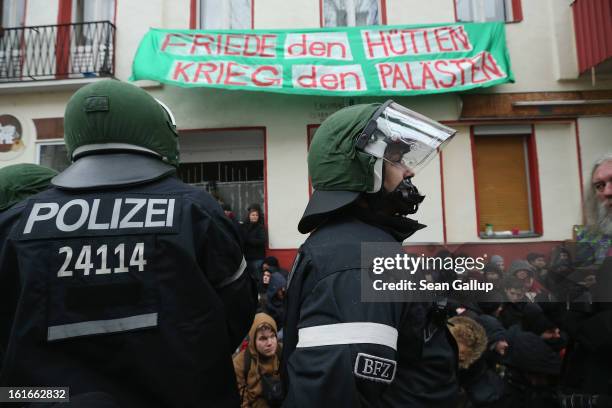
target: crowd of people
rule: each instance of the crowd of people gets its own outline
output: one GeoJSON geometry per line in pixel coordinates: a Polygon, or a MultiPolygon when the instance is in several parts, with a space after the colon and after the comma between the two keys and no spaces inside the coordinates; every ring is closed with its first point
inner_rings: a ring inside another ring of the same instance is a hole
{"type": "MultiPolygon", "coordinates": [[[[34,165],[14,165],[0,170],[0,386],[19,391],[11,402],[30,404],[31,387],[70,387],[70,400],[45,401],[71,407],[412,407],[425,408],[492,407],[612,407],[612,154],[594,163],[585,198],[586,227],[578,231],[575,244],[557,245],[548,253],[526,253],[524,259],[508,259],[496,254],[482,268],[417,270],[416,275],[434,284],[455,281],[492,283],[490,291],[439,290],[419,301],[363,300],[362,289],[372,274],[362,262],[363,242],[384,243],[390,257],[407,253],[401,242],[426,226],[411,219],[425,198],[410,180],[453,137],[456,131],[392,102],[352,105],[328,117],[315,133],[308,154],[309,175],[314,189],[297,229],[308,237],[298,250],[290,272],[280,267],[278,259],[266,255],[267,235],[261,205],[250,204],[246,220],[238,221],[228,205],[219,203],[204,190],[184,184],[175,176],[179,160],[177,127],[170,109],[140,88],[113,79],[86,85],[71,97],[65,112],[65,142],[72,165],[60,173],[34,165]]],[[[466,255],[440,251],[435,257],[454,260],[466,255]]]]}
{"type": "MultiPolygon", "coordinates": [[[[465,294],[445,293],[448,302],[446,308],[449,330],[457,344],[457,375],[455,381],[460,398],[454,407],[549,407],[566,406],[571,407],[608,406],[612,401],[608,396],[612,372],[609,362],[609,348],[612,332],[603,319],[599,328],[594,320],[605,318],[593,303],[589,289],[606,280],[603,274],[612,272],[612,264],[588,265],[573,259],[569,247],[554,247],[549,254],[528,253],[524,259],[516,259],[506,266],[503,256],[495,255],[483,269],[473,269],[462,274],[424,271],[424,277],[433,282],[458,279],[492,282],[495,289],[489,293],[465,294]],[[580,332],[586,323],[593,332],[580,332]]],[[[233,359],[244,408],[274,406],[277,402],[268,403],[262,387],[263,376],[253,371],[251,376],[244,376],[244,354],[249,353],[267,361],[261,372],[275,377],[280,383],[280,366],[283,319],[283,299],[286,288],[287,271],[279,267],[277,258],[266,257],[258,275],[259,312],[239,352],[233,359]],[[264,344],[254,342],[273,337],[275,341],[264,344]]],[[[454,256],[444,251],[439,257],[454,256]]]]}

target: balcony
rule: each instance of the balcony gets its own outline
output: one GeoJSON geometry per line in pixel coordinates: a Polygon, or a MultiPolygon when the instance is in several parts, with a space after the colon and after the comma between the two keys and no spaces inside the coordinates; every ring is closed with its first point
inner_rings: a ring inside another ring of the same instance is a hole
{"type": "Polygon", "coordinates": [[[579,70],[581,74],[591,70],[593,76],[595,73],[607,75],[612,74],[612,2],[609,0],[575,0],[571,5],[574,18],[574,24],[579,70]]]}
{"type": "Polygon", "coordinates": [[[112,77],[114,73],[115,26],[107,21],[93,22],[23,27],[0,29],[0,88],[15,87],[27,88],[31,85],[54,82],[74,83],[76,80],[93,79],[101,77],[112,77]]]}

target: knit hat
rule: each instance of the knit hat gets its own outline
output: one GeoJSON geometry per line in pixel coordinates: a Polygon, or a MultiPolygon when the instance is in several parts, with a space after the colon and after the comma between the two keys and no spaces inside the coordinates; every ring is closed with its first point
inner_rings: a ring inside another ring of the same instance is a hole
{"type": "Polygon", "coordinates": [[[529,276],[533,276],[534,272],[534,268],[528,261],[524,260],[514,260],[510,266],[508,270],[508,274],[511,275],[516,275],[517,272],[522,270],[528,272],[529,276]]]}

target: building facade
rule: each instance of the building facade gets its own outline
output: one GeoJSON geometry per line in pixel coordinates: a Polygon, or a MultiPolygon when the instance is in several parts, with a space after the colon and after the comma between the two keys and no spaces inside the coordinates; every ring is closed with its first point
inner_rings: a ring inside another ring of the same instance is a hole
{"type": "MultiPolygon", "coordinates": [[[[572,238],[573,227],[582,223],[583,186],[590,178],[590,166],[597,157],[612,150],[612,49],[609,21],[598,17],[610,14],[611,1],[601,0],[349,0],[2,0],[2,27],[0,43],[0,166],[24,162],[41,164],[61,169],[67,165],[62,140],[64,107],[73,92],[81,86],[106,77],[128,80],[138,44],[150,28],[267,30],[362,25],[404,25],[496,21],[505,21],[506,40],[515,82],[471,91],[419,96],[400,94],[393,100],[459,130],[449,146],[413,181],[427,197],[416,218],[429,227],[409,239],[408,244],[447,243],[472,243],[475,247],[503,243],[509,257],[516,248],[537,250],[572,238]]],[[[135,82],[173,109],[180,132],[181,179],[208,189],[233,206],[238,215],[244,218],[248,203],[259,202],[264,209],[269,238],[269,251],[287,267],[304,238],[295,228],[311,193],[306,162],[309,141],[317,126],[331,113],[349,104],[385,101],[386,97],[350,97],[297,95],[204,88],[182,88],[150,81],[135,82]]]]}

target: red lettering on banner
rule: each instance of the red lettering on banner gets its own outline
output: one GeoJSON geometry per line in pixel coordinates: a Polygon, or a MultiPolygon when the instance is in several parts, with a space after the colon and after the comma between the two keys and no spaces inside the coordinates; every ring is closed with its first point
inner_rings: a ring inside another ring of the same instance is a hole
{"type": "MultiPolygon", "coordinates": [[[[408,89],[410,86],[408,82],[406,80],[399,65],[395,65],[394,69],[393,82],[392,87],[395,89],[397,86],[397,81],[401,81],[405,88],[408,89]]],[[[408,64],[405,64],[407,70],[409,70],[410,69],[408,64]]]]}
{"type": "Polygon", "coordinates": [[[162,45],[161,50],[162,52],[165,51],[168,46],[176,46],[180,47],[188,45],[185,43],[170,43],[171,38],[174,37],[181,37],[185,36],[181,34],[168,33],[170,34],[166,34],[164,41],[162,45]]]}
{"type": "MultiPolygon", "coordinates": [[[[310,89],[341,90],[345,90],[349,89],[354,90],[362,90],[362,85],[358,71],[334,72],[327,72],[317,71],[317,69],[325,67],[312,66],[308,66],[307,72],[294,79],[300,87],[310,89]],[[354,80],[355,86],[350,88],[346,83],[351,80],[354,80]]],[[[349,69],[349,67],[342,67],[345,69],[349,69]]]]}
{"type": "Polygon", "coordinates": [[[405,65],[406,67],[408,79],[409,85],[410,83],[410,88],[418,90],[419,89],[423,89],[422,87],[418,87],[414,85],[412,74],[410,67],[410,66],[407,62],[405,65]]]}
{"type": "Polygon", "coordinates": [[[185,65],[183,61],[178,61],[175,66],[175,69],[173,75],[173,80],[178,81],[178,76],[181,75],[183,76],[183,81],[187,83],[189,82],[189,78],[185,70],[194,65],[194,63],[189,63],[185,65]]]}
{"type": "Polygon", "coordinates": [[[316,57],[321,57],[326,56],[326,47],[324,43],[323,42],[315,41],[310,44],[309,50],[311,54],[312,55],[316,57]]]}
{"type": "Polygon", "coordinates": [[[416,34],[414,30],[405,30],[410,34],[411,38],[412,46],[414,54],[418,54],[419,53],[418,48],[416,42],[416,34]]]}
{"type": "Polygon", "coordinates": [[[462,64],[467,63],[467,60],[465,59],[460,59],[456,60],[449,60],[450,63],[455,65],[460,72],[461,74],[461,78],[460,85],[465,85],[465,74],[464,70],[461,65],[462,64]]]}
{"type": "Polygon", "coordinates": [[[470,46],[468,37],[464,30],[463,26],[455,27],[450,29],[450,37],[456,51],[461,49],[458,47],[457,40],[461,45],[463,50],[468,50],[471,48],[470,46]]]}
{"type": "Polygon", "coordinates": [[[300,75],[297,79],[298,84],[302,87],[307,88],[316,88],[316,71],[314,66],[311,66],[311,73],[309,76],[308,74],[300,75]],[[303,81],[308,79],[311,83],[307,83],[303,81]]]}
{"type": "Polygon", "coordinates": [[[395,29],[391,29],[387,31],[363,31],[365,53],[368,58],[383,58],[395,56],[415,55],[445,52],[451,52],[470,49],[469,41],[461,26],[456,29],[452,27],[434,27],[430,28],[412,28],[399,30],[395,29]]]}
{"type": "Polygon", "coordinates": [[[261,38],[261,44],[259,52],[259,56],[264,57],[275,57],[274,48],[275,50],[275,44],[273,43],[267,43],[267,40],[275,40],[277,37],[277,35],[264,34],[261,38]],[[266,51],[271,49],[272,50],[272,54],[266,54],[266,51]]]}
{"type": "Polygon", "coordinates": [[[225,37],[225,45],[224,49],[225,55],[230,55],[235,56],[240,55],[241,45],[237,44],[232,44],[232,39],[238,39],[243,37],[239,35],[227,34],[225,37]],[[231,51],[232,49],[237,50],[235,51],[231,51]]]}
{"type": "Polygon", "coordinates": [[[219,74],[215,82],[216,84],[220,84],[222,79],[223,78],[224,78],[226,71],[226,65],[223,63],[219,63],[218,65],[220,70],[219,74]]]}
{"type": "Polygon", "coordinates": [[[434,75],[433,74],[429,66],[429,61],[426,61],[421,63],[422,67],[422,87],[426,89],[427,87],[427,81],[431,81],[436,89],[439,89],[439,86],[434,75]]]}
{"type": "Polygon", "coordinates": [[[431,48],[429,43],[428,36],[427,37],[428,31],[426,30],[421,30],[423,34],[423,36],[427,51],[429,53],[431,52],[431,48]]]}
{"type": "Polygon", "coordinates": [[[341,89],[343,90],[347,89],[346,85],[346,81],[347,77],[353,77],[355,81],[357,90],[361,90],[361,84],[359,76],[356,72],[345,72],[340,74],[341,89]]]}
{"type": "Polygon", "coordinates": [[[382,88],[384,89],[388,88],[387,79],[388,76],[393,73],[393,69],[391,65],[387,63],[383,63],[378,65],[378,69],[380,77],[382,84],[382,88]]]}
{"type": "MultiPolygon", "coordinates": [[[[388,37],[388,42],[389,48],[391,52],[397,55],[405,55],[407,52],[407,45],[403,33],[400,33],[399,38],[402,45],[402,47],[400,50],[396,50],[393,45],[393,42],[391,36],[388,37]]],[[[398,30],[389,30],[389,35],[396,35],[398,34],[398,30]]]]}
{"type": "Polygon", "coordinates": [[[446,74],[452,77],[452,81],[449,83],[444,83],[441,79],[437,81],[442,87],[447,88],[452,88],[456,82],[456,77],[453,72],[440,68],[440,64],[441,65],[447,66],[447,62],[443,60],[439,60],[434,63],[434,67],[437,71],[441,73],[446,74]]]}
{"type": "Polygon", "coordinates": [[[347,54],[347,50],[345,44],[343,44],[339,42],[329,42],[328,45],[328,55],[326,56],[330,57],[333,53],[333,48],[335,47],[339,47],[341,52],[341,58],[346,58],[347,54]]]}
{"type": "Polygon", "coordinates": [[[365,35],[369,58],[374,58],[375,56],[374,51],[374,47],[382,47],[385,57],[389,57],[389,52],[384,36],[384,31],[378,31],[380,40],[379,42],[375,42],[370,39],[369,31],[365,31],[365,35]]]}
{"type": "Polygon", "coordinates": [[[301,42],[297,43],[294,43],[289,46],[287,50],[289,56],[304,56],[307,54],[306,45],[306,35],[302,33],[301,38],[301,42]],[[294,52],[293,49],[298,49],[299,51],[294,52]]]}
{"type": "Polygon", "coordinates": [[[438,28],[434,29],[434,34],[438,45],[439,51],[445,51],[443,52],[452,51],[456,51],[452,48],[445,48],[443,42],[444,41],[450,41],[450,37],[448,35],[448,31],[449,31],[447,27],[441,27],[443,28],[438,28]],[[442,31],[445,31],[447,36],[443,37],[441,34],[442,31]]]}
{"type": "Polygon", "coordinates": [[[243,56],[248,57],[256,56],[259,49],[259,45],[260,41],[258,37],[256,35],[246,34],[245,37],[243,56]],[[253,51],[248,51],[249,49],[249,43],[251,39],[255,39],[255,50],[253,51]]]}
{"type": "Polygon", "coordinates": [[[491,54],[487,52],[484,52],[480,55],[483,55],[482,62],[482,70],[487,77],[489,77],[489,72],[498,78],[502,78],[506,76],[499,67],[491,54]]]}
{"type": "Polygon", "coordinates": [[[476,78],[478,73],[482,73],[484,74],[479,64],[482,64],[481,59],[479,62],[479,58],[476,57],[475,59],[467,60],[470,62],[471,66],[471,74],[472,80],[471,82],[475,84],[480,83],[486,82],[491,79],[487,77],[489,76],[487,75],[483,75],[485,79],[477,80],[476,78]]]}
{"type": "Polygon", "coordinates": [[[329,73],[331,74],[325,74],[321,76],[319,80],[321,85],[324,89],[330,90],[334,90],[337,89],[339,84],[337,75],[333,74],[329,73]]]}
{"type": "Polygon", "coordinates": [[[200,75],[204,75],[205,81],[208,83],[212,83],[213,81],[210,76],[209,73],[213,73],[217,70],[217,66],[213,63],[198,63],[198,66],[196,70],[194,75],[193,82],[198,82],[199,80],[200,75]]]}
{"type": "Polygon", "coordinates": [[[242,81],[238,81],[232,82],[232,77],[239,77],[245,74],[245,72],[236,70],[240,68],[246,68],[234,62],[229,62],[227,65],[227,72],[225,77],[224,84],[227,85],[244,86],[248,84],[242,81]]]}
{"type": "Polygon", "coordinates": [[[215,42],[214,41],[214,37],[210,35],[202,34],[196,34],[193,38],[192,46],[190,52],[191,56],[195,53],[196,47],[202,47],[206,50],[209,55],[211,54],[210,44],[215,42]],[[202,41],[200,40],[206,40],[204,41],[200,42],[202,41]]]}
{"type": "Polygon", "coordinates": [[[280,73],[276,67],[272,66],[260,66],[252,73],[251,78],[253,84],[260,87],[275,86],[273,85],[280,86],[281,84],[281,78],[277,76],[280,74],[280,73]],[[267,80],[266,81],[258,79],[258,75],[265,71],[269,71],[276,77],[275,79],[267,80]]]}
{"type": "MultiPolygon", "coordinates": [[[[381,89],[402,90],[417,90],[451,88],[466,85],[477,85],[497,78],[491,77],[483,69],[483,61],[488,61],[488,65],[494,63],[494,59],[490,59],[486,52],[470,59],[464,58],[460,59],[415,61],[407,63],[381,63],[376,65],[381,89]]],[[[491,70],[497,69],[497,74],[504,75],[496,64],[491,70]]]]}
{"type": "Polygon", "coordinates": [[[289,56],[297,57],[310,55],[317,57],[325,57],[329,58],[332,56],[334,48],[339,48],[342,58],[346,58],[347,53],[347,49],[345,45],[339,42],[328,42],[314,41],[307,45],[307,34],[302,34],[300,42],[294,43],[289,46],[287,50],[289,56]]]}

